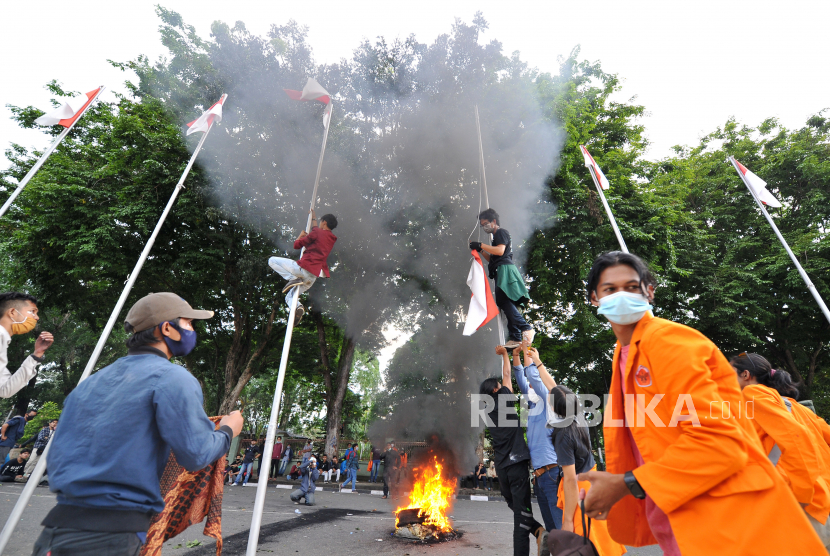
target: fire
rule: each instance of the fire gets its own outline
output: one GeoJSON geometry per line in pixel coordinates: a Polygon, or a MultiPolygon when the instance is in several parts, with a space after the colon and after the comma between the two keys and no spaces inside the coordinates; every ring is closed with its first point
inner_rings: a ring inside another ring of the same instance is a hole
{"type": "Polygon", "coordinates": [[[450,522],[445,513],[455,492],[456,481],[451,478],[446,478],[442,476],[443,467],[434,456],[430,466],[429,462],[417,467],[413,471],[416,479],[412,486],[409,498],[409,505],[405,507],[399,507],[396,511],[396,527],[399,527],[398,513],[407,509],[419,509],[418,517],[425,517],[424,524],[432,526],[443,532],[453,531],[450,522]]]}

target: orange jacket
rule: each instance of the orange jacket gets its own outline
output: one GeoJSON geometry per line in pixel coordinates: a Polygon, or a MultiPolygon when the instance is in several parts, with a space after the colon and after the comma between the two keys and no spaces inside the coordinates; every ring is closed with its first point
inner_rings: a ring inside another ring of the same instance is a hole
{"type": "MultiPolygon", "coordinates": [[[[621,345],[616,346],[609,403],[603,420],[608,472],[619,474],[632,470],[644,490],[667,515],[681,552],[686,556],[781,554],[818,555],[827,553],[789,488],[769,461],[743,408],[735,371],[713,343],[694,329],[646,314],[634,330],[625,371],[626,393],[643,396],[635,404],[643,408],[639,420],[632,403],[623,405],[619,363],[621,345]],[[630,431],[645,463],[638,469],[627,430],[622,424],[626,405],[630,407],[630,431]]],[[[645,501],[627,495],[610,510],[608,518],[609,533],[617,542],[639,546],[656,543],[645,516],[645,501]]]]}
{"type": "MultiPolygon", "coordinates": [[[[746,407],[764,448],[768,455],[776,444],[782,452],[775,468],[784,476],[798,501],[805,506],[805,511],[823,524],[830,513],[830,485],[825,479],[828,475],[827,464],[815,437],[815,433],[800,423],[788,409],[779,393],[772,388],[758,384],[746,386],[741,393],[747,403],[746,407]]],[[[791,402],[795,412],[797,402],[791,402]]],[[[818,439],[825,445],[823,439],[818,439]]]]}

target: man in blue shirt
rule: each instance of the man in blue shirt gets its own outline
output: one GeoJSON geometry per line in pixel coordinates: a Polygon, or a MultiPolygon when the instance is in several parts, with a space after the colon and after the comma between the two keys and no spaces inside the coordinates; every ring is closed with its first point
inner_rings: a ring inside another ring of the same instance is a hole
{"type": "Polygon", "coordinates": [[[178,295],[171,293],[153,293],[139,300],[128,313],[124,327],[132,336],[127,340],[128,354],[80,383],[66,399],[61,418],[61,432],[54,435],[47,453],[50,489],[57,494],[57,504],[43,520],[44,529],[35,544],[33,556],[45,556],[50,553],[68,556],[95,554],[101,556],[138,554],[153,515],[165,509],[159,482],[172,449],[179,464],[189,471],[197,471],[215,462],[227,452],[232,438],[241,432],[243,420],[238,410],[223,418],[217,431],[204,412],[202,391],[197,379],[184,368],[169,361],[172,356],[183,357],[191,352],[197,340],[191,320],[210,318],[214,312],[195,310],[178,295]]]}
{"type": "Polygon", "coordinates": [[[0,466],[4,463],[6,458],[11,450],[23,436],[27,422],[35,418],[38,412],[31,408],[25,415],[17,415],[5,423],[0,428],[0,466]]]}
{"type": "Polygon", "coordinates": [[[513,372],[520,390],[528,399],[527,438],[530,451],[532,469],[535,477],[535,488],[540,509],[547,530],[561,529],[563,512],[557,507],[560,472],[552,439],[553,429],[547,428],[549,397],[549,392],[540,379],[537,365],[541,365],[541,361],[532,361],[527,351],[525,351],[525,367],[520,364],[520,348],[513,351],[513,372]]]}
{"type": "Polygon", "coordinates": [[[300,499],[305,498],[305,504],[309,506],[314,506],[314,493],[316,489],[316,481],[319,477],[319,471],[317,467],[316,457],[310,456],[308,460],[304,462],[300,465],[300,474],[302,478],[301,485],[290,494],[291,499],[295,504],[299,504],[300,499]]]}

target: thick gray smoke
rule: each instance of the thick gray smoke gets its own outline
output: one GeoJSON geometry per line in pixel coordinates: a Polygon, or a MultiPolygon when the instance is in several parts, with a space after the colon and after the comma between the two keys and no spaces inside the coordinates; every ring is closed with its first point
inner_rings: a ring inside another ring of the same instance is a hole
{"type": "MultiPolygon", "coordinates": [[[[544,116],[535,95],[532,77],[517,60],[503,57],[497,42],[479,46],[477,38],[486,25],[480,20],[474,27],[456,23],[451,34],[428,46],[414,42],[363,44],[352,60],[314,70],[303,48],[275,63],[268,56],[268,47],[286,30],[274,27],[269,41],[252,37],[217,37],[221,45],[210,57],[214,68],[229,86],[224,119],[212,138],[203,163],[214,179],[216,200],[228,220],[242,221],[265,233],[292,258],[291,242],[305,224],[323,132],[321,104],[290,101],[280,88],[301,88],[309,71],[334,97],[334,115],[318,194],[318,215],[332,211],[339,219],[331,279],[318,281],[311,292],[311,304],[337,320],[366,349],[378,349],[384,325],[418,330],[413,339],[396,354],[386,377],[391,412],[372,426],[371,435],[377,445],[390,437],[420,441],[434,434],[453,444],[459,469],[472,468],[479,429],[471,428],[469,395],[485,377],[500,374],[501,360],[493,353],[497,340],[495,321],[469,338],[461,334],[471,292],[465,283],[471,259],[467,243],[480,209],[488,208],[480,198],[478,141],[473,107],[479,106],[489,205],[500,213],[502,226],[510,231],[520,265],[522,246],[535,229],[550,224],[556,210],[547,200],[547,180],[556,170],[565,134],[544,116]]],[[[471,239],[490,239],[476,228],[471,239]]]]}

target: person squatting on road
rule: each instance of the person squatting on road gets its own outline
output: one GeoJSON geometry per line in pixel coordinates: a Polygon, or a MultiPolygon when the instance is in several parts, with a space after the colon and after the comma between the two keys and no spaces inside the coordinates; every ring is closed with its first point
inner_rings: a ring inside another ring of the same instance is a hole
{"type": "Polygon", "coordinates": [[[499,216],[494,209],[488,208],[479,215],[479,223],[486,233],[492,234],[491,246],[478,242],[470,242],[469,247],[481,253],[483,258],[488,261],[488,276],[495,281],[495,301],[500,310],[504,313],[507,320],[508,340],[504,347],[511,350],[521,345],[523,338],[529,346],[534,340],[534,330],[525,320],[518,308],[530,300],[523,278],[513,262],[512,242],[508,231],[500,227],[499,216]]]}
{"type": "Polygon", "coordinates": [[[43,361],[44,353],[52,344],[54,339],[51,333],[42,331],[36,340],[34,352],[24,360],[20,368],[12,375],[8,369],[8,347],[11,341],[11,336],[25,334],[33,330],[37,325],[39,318],[36,298],[27,294],[16,292],[0,293],[0,398],[10,398],[25,386],[37,373],[37,367],[43,361]]]}
{"type": "Polygon", "coordinates": [[[0,482],[25,482],[24,475],[24,471],[27,461],[31,454],[31,450],[27,448],[21,450],[17,458],[10,459],[10,460],[0,467],[0,482]]]}
{"type": "MultiPolygon", "coordinates": [[[[549,416],[552,412],[549,407],[549,391],[540,379],[538,367],[542,365],[536,350],[529,352],[525,350],[524,367],[520,361],[521,346],[513,351],[513,372],[520,390],[528,399],[527,430],[527,440],[535,482],[535,489],[546,530],[562,529],[562,510],[557,506],[560,477],[560,470],[553,442],[553,429],[547,427],[549,416]]],[[[501,346],[496,350],[504,359],[507,355],[506,350],[501,346]]]]}
{"type": "Polygon", "coordinates": [[[124,327],[131,335],[127,340],[128,354],[79,383],[66,399],[61,417],[60,433],[55,433],[47,456],[51,491],[57,494],[57,504],[43,520],[44,529],[34,545],[33,556],[60,555],[126,556],[138,554],[145,539],[152,516],[165,508],[160,489],[160,479],[172,449],[178,463],[189,471],[199,470],[226,455],[232,438],[241,432],[243,420],[238,410],[223,418],[217,431],[204,411],[202,389],[197,379],[184,368],[169,361],[171,357],[184,357],[197,345],[192,320],[213,317],[213,311],[194,310],[178,295],[171,293],[153,293],[139,300],[129,311],[124,327]]]}
{"type": "Polygon", "coordinates": [[[315,457],[311,456],[307,461],[303,462],[300,466],[300,475],[302,479],[299,487],[293,491],[290,495],[291,500],[298,504],[301,499],[305,498],[305,505],[310,506],[314,506],[314,493],[316,489],[316,481],[318,480],[320,472],[317,468],[317,461],[315,457]]]}
{"type": "Polygon", "coordinates": [[[825,547],[830,547],[830,457],[830,448],[819,431],[810,424],[819,417],[794,400],[800,393],[788,372],[774,369],[765,358],[757,354],[744,352],[730,359],[730,363],[736,371],[746,408],[752,406],[755,429],[770,460],[789,485],[825,547]]]}
{"type": "Polygon", "coordinates": [[[617,338],[608,406],[603,419],[607,472],[593,471],[579,475],[579,480],[592,483],[584,501],[587,516],[596,519],[606,519],[613,540],[633,547],[658,543],[666,556],[693,556],[779,554],[820,555],[826,551],[790,489],[770,462],[747,413],[721,411],[721,406],[739,407],[743,400],[734,369],[714,344],[699,332],[683,325],[655,317],[650,313],[656,280],[640,257],[616,251],[598,256],[587,278],[587,298],[609,321],[617,338]]]}
{"type": "Polygon", "coordinates": [[[513,544],[513,556],[528,556],[530,548],[529,535],[536,537],[537,552],[541,552],[544,541],[545,527],[534,519],[531,501],[531,491],[528,465],[531,459],[530,453],[516,409],[517,399],[513,393],[511,381],[511,365],[504,351],[503,360],[502,378],[487,378],[480,386],[480,392],[486,408],[490,408],[486,421],[487,428],[490,433],[494,459],[501,492],[514,515],[513,544]]]}
{"type": "MultiPolygon", "coordinates": [[[[298,296],[310,288],[319,276],[330,277],[329,269],[327,265],[327,258],[338,238],[331,231],[337,227],[338,222],[335,216],[331,214],[327,214],[321,217],[319,226],[313,209],[311,209],[312,225],[310,233],[302,231],[293,245],[294,250],[306,249],[298,261],[291,259],[279,257],[271,257],[268,262],[270,267],[288,281],[283,290],[286,295],[286,303],[290,306],[291,302],[292,288],[298,296]]],[[[305,312],[303,305],[298,301],[294,325],[299,324],[305,312]]]]}

